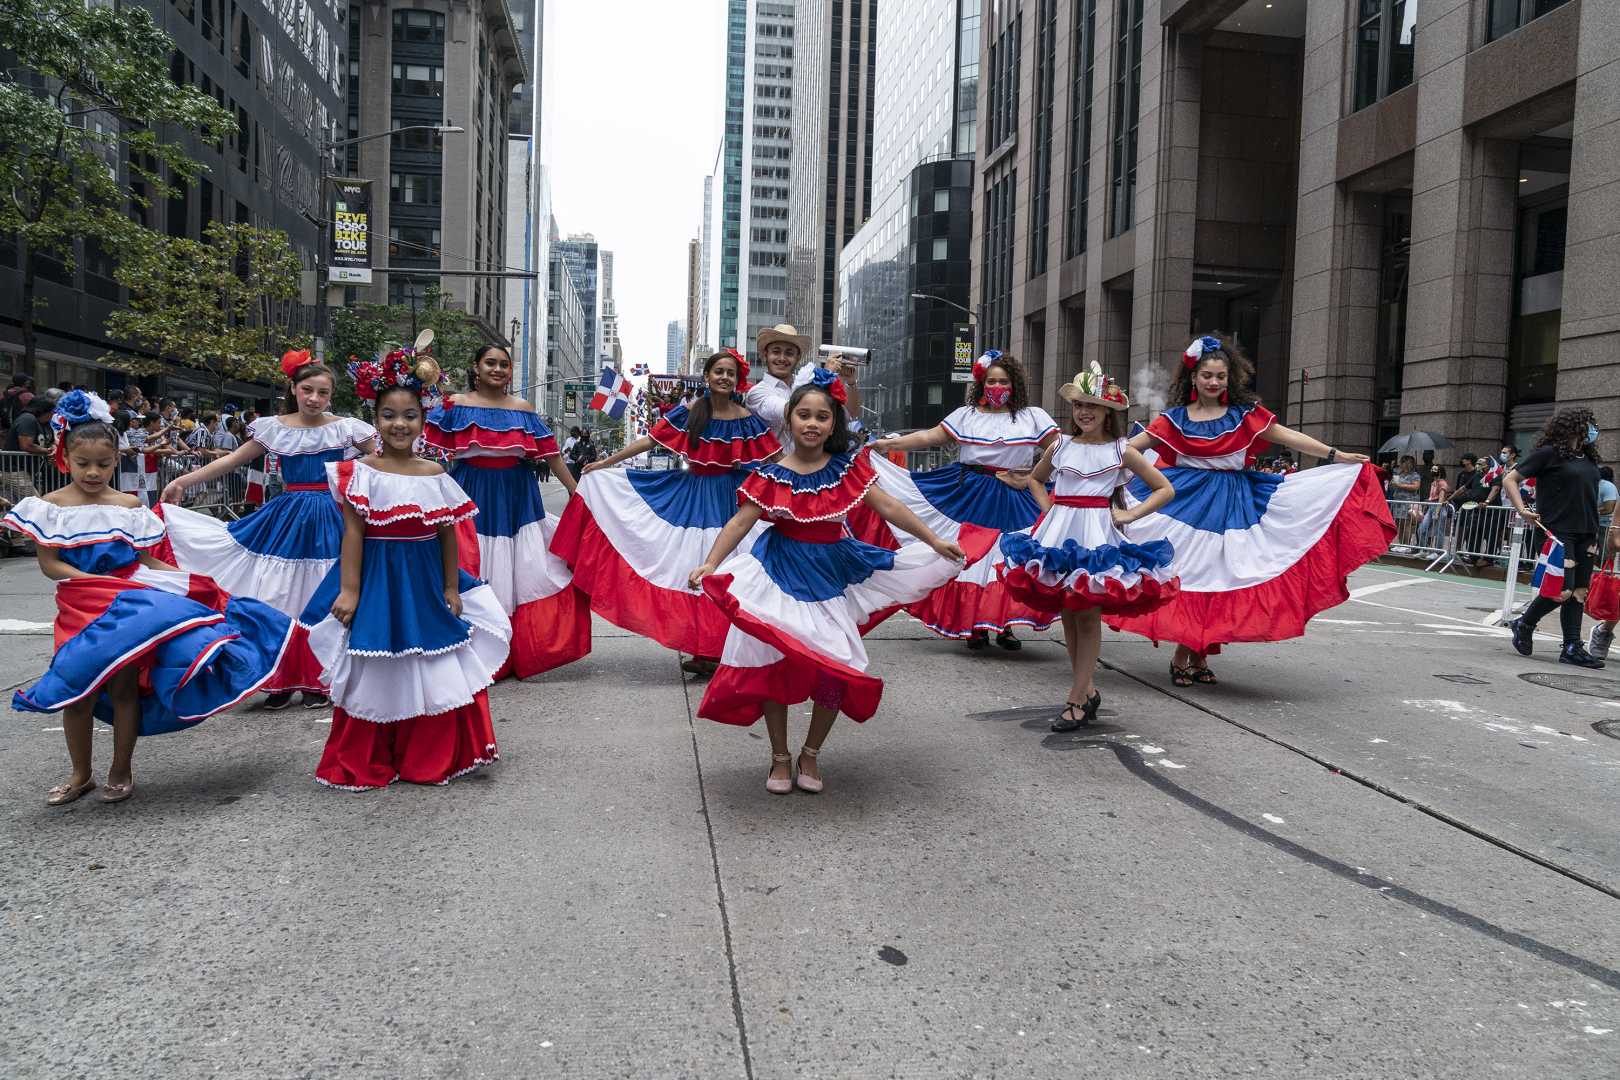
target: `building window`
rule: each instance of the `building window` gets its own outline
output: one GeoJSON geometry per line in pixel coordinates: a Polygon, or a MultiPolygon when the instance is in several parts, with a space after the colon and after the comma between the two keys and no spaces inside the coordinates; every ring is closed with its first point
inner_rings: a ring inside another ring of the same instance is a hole
{"type": "Polygon", "coordinates": [[[397,63],[392,65],[392,92],[396,94],[442,98],[443,94],[444,73],[442,67],[423,65],[397,63]]]}
{"type": "Polygon", "coordinates": [[[1406,315],[1411,223],[1411,200],[1409,195],[1392,194],[1384,198],[1379,268],[1378,337],[1374,354],[1375,391],[1379,404],[1379,428],[1380,442],[1395,434],[1399,428],[1406,332],[1406,315]]]}
{"type": "Polygon", "coordinates": [[[390,260],[427,260],[436,261],[440,256],[440,229],[405,224],[404,226],[390,226],[389,233],[390,244],[389,249],[390,260]]]}
{"type": "Polygon", "coordinates": [[[1359,0],[1355,71],[1355,109],[1363,108],[1412,82],[1418,0],[1359,0]]]}
{"type": "Polygon", "coordinates": [[[984,310],[981,317],[983,348],[1005,348],[1008,343],[1011,320],[1012,266],[1014,247],[1016,172],[1010,172],[990,186],[985,195],[985,228],[981,293],[984,298],[984,310]]]}
{"type": "Polygon", "coordinates": [[[1022,14],[1021,10],[990,45],[990,67],[988,93],[989,126],[988,147],[993,150],[1015,135],[1017,127],[1017,108],[1022,14]]]}
{"type": "Polygon", "coordinates": [[[944,212],[950,210],[950,189],[942,188],[935,191],[934,195],[933,208],[935,212],[944,212]]]}
{"type": "Polygon", "coordinates": [[[397,133],[390,138],[392,149],[425,152],[442,152],[443,137],[441,133],[424,125],[420,119],[404,119],[395,116],[392,120],[392,127],[397,133]],[[400,130],[404,128],[415,128],[415,130],[400,130]]]}
{"type": "Polygon", "coordinates": [[[438,174],[402,173],[391,173],[391,201],[405,204],[439,206],[441,201],[441,178],[438,174]]]}
{"type": "Polygon", "coordinates": [[[1092,104],[1095,68],[1095,21],[1097,0],[1082,0],[1074,6],[1075,19],[1070,112],[1071,126],[1067,200],[1068,212],[1066,225],[1065,258],[1073,258],[1087,251],[1087,218],[1089,211],[1090,165],[1090,148],[1092,132],[1092,104]]]}
{"type": "Polygon", "coordinates": [[[1565,4],[1569,0],[1490,0],[1487,40],[1494,40],[1565,4]]]}
{"type": "Polygon", "coordinates": [[[945,261],[948,257],[948,238],[936,238],[932,240],[931,256],[934,261],[945,261]]]}
{"type": "Polygon", "coordinates": [[[1033,176],[1030,198],[1029,243],[1029,277],[1044,274],[1048,268],[1048,251],[1055,56],[1057,0],[1038,0],[1036,32],[1035,114],[1033,126],[1034,147],[1033,176]]]}
{"type": "Polygon", "coordinates": [[[1133,227],[1140,97],[1141,61],[1144,11],[1144,0],[1118,0],[1116,24],[1114,106],[1111,174],[1112,214],[1109,236],[1117,236],[1133,227]]]}
{"type": "Polygon", "coordinates": [[[445,38],[445,14],[419,10],[397,10],[392,13],[394,41],[418,43],[442,43],[445,38]]]}

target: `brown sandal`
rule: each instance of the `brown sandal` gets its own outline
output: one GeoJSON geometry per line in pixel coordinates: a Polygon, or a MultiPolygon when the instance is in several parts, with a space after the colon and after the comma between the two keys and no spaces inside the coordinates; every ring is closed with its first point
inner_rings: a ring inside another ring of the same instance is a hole
{"type": "Polygon", "coordinates": [[[98,785],[93,777],[78,786],[67,783],[60,784],[49,790],[47,797],[47,804],[51,806],[61,806],[75,801],[98,785]]]}
{"type": "Polygon", "coordinates": [[[1178,667],[1172,663],[1170,667],[1170,673],[1173,685],[1177,687],[1192,687],[1194,679],[1193,670],[1189,668],[1178,667]]]}

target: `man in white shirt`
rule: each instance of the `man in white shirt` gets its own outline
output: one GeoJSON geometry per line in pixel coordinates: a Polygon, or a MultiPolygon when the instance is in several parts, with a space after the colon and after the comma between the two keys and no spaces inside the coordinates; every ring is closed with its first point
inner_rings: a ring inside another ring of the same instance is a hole
{"type": "MultiPolygon", "coordinates": [[[[786,420],[786,406],[792,392],[794,373],[810,348],[809,337],[800,334],[792,325],[783,324],[761,330],[756,339],[756,355],[764,364],[765,372],[745,394],[744,405],[768,424],[785,449],[793,448],[786,420]]],[[[839,359],[833,368],[845,383],[848,399],[846,408],[852,433],[860,430],[860,396],[853,366],[839,359]]]]}

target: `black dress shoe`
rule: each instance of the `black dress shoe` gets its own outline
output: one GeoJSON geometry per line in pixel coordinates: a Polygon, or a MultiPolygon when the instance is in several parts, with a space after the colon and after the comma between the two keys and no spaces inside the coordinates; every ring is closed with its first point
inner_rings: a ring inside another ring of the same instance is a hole
{"type": "Polygon", "coordinates": [[[996,644],[1001,648],[1008,651],[1019,651],[1023,646],[1021,640],[1015,637],[1011,630],[1002,630],[996,637],[996,644]]]}
{"type": "Polygon", "coordinates": [[[1564,645],[1559,658],[1559,662],[1587,668],[1597,669],[1605,667],[1605,662],[1590,655],[1583,643],[1576,641],[1564,645]]]}
{"type": "Polygon", "coordinates": [[[1100,691],[1095,691],[1083,706],[1068,702],[1064,710],[1050,725],[1050,730],[1059,733],[1072,731],[1084,726],[1089,726],[1095,719],[1101,703],[1100,691]],[[1077,718],[1074,714],[1076,710],[1080,711],[1077,718]]]}
{"type": "Polygon", "coordinates": [[[988,641],[988,636],[986,632],[980,631],[974,631],[966,641],[966,645],[968,649],[977,651],[986,648],[988,641]]]}
{"type": "Polygon", "coordinates": [[[1522,617],[1509,622],[1508,627],[1512,633],[1512,645],[1521,656],[1530,656],[1532,652],[1532,647],[1533,628],[1523,624],[1522,617]]]}

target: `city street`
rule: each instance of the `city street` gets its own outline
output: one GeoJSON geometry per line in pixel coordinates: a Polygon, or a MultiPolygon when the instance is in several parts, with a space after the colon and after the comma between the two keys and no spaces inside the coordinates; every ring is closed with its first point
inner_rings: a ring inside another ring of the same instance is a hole
{"type": "MultiPolygon", "coordinates": [[[[333,1077],[1613,1077],[1620,1073],[1620,677],[1558,666],[1552,637],[1523,660],[1491,622],[1501,587],[1371,565],[1352,578],[1353,600],[1319,618],[1301,641],[1233,647],[1213,661],[1221,686],[1172,689],[1166,648],[1107,633],[1101,725],[1069,736],[1046,730],[1068,684],[1060,636],[1034,634],[1020,653],[968,652],[897,616],[869,639],[887,694],[873,722],[836,727],[824,753],[825,794],[767,795],[765,734],[694,718],[703,686],[678,672],[676,655],[601,622],[586,661],[491,693],[503,760],[452,787],[342,794],[312,781],[330,713],[240,711],[138,746],[134,800],[47,809],[43,793],[67,768],[59,718],[14,714],[0,730],[4,860],[0,865],[0,1076],[333,1077]]],[[[4,686],[29,682],[49,659],[50,589],[29,561],[0,563],[4,686]]]]}

